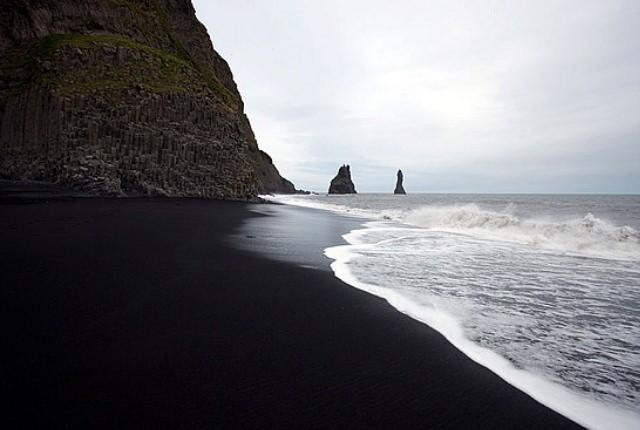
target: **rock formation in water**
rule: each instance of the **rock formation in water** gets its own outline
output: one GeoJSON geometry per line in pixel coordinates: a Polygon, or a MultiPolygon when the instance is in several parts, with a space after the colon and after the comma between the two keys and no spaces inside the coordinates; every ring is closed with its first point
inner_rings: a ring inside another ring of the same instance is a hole
{"type": "Polygon", "coordinates": [[[351,178],[350,165],[344,165],[339,168],[338,174],[331,181],[328,193],[331,194],[357,194],[356,190],[351,178]]]}
{"type": "Polygon", "coordinates": [[[406,192],[403,187],[403,174],[401,170],[398,170],[397,175],[397,180],[394,192],[394,194],[402,194],[402,195],[406,194],[406,192]]]}
{"type": "Polygon", "coordinates": [[[189,196],[213,198],[250,198],[259,193],[295,191],[292,183],[281,177],[268,155],[259,149],[231,72],[226,62],[214,50],[206,29],[197,19],[191,0],[1,0],[0,5],[0,178],[47,181],[94,194],[189,196]]]}

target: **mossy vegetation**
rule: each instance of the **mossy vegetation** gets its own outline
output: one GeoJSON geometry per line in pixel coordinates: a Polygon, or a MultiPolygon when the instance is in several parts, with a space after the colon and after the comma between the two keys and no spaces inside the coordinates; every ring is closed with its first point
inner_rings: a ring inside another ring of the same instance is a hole
{"type": "MultiPolygon", "coordinates": [[[[190,62],[199,72],[211,90],[220,96],[227,105],[237,109],[238,105],[238,101],[234,95],[222,84],[220,82],[213,71],[207,66],[202,64],[195,59],[184,46],[177,37],[174,36],[169,24],[169,18],[165,12],[160,8],[157,8],[158,17],[163,28],[177,51],[179,56],[186,61],[190,62]]],[[[125,0],[115,0],[118,1],[127,1],[125,0]]]]}
{"type": "Polygon", "coordinates": [[[6,79],[10,84],[7,93],[19,92],[24,86],[33,83],[48,85],[66,95],[87,93],[97,91],[108,91],[124,89],[134,86],[141,86],[153,92],[185,92],[198,86],[198,76],[192,65],[178,57],[158,49],[141,44],[130,38],[113,35],[56,34],[40,39],[38,43],[18,49],[11,53],[0,68],[0,79],[6,79]],[[44,66],[48,62],[55,61],[55,54],[64,47],[78,48],[84,50],[107,48],[117,49],[122,48],[137,53],[136,59],[115,66],[109,62],[109,58],[88,67],[65,68],[61,70],[56,66],[44,66]]]}
{"type": "Polygon", "coordinates": [[[220,97],[224,103],[235,110],[238,108],[239,101],[236,96],[223,85],[217,77],[214,71],[207,66],[202,64],[194,58],[174,34],[171,27],[169,18],[165,10],[154,0],[143,2],[128,0],[111,0],[112,3],[118,6],[127,8],[130,12],[132,16],[141,17],[145,17],[145,19],[137,23],[137,26],[142,29],[145,34],[149,34],[158,29],[148,27],[151,25],[161,28],[175,49],[177,55],[185,61],[191,64],[200,74],[202,78],[210,89],[220,97]]]}
{"type": "Polygon", "coordinates": [[[214,71],[194,58],[174,34],[171,27],[169,18],[166,12],[156,1],[140,2],[129,0],[111,0],[112,3],[120,7],[126,7],[133,16],[146,18],[137,22],[137,27],[141,29],[145,34],[150,34],[157,31],[157,27],[162,28],[162,34],[166,35],[168,40],[176,51],[176,55],[192,65],[200,74],[202,78],[210,89],[221,98],[223,102],[234,110],[238,108],[239,101],[236,96],[223,85],[217,77],[214,71]],[[155,26],[153,29],[148,26],[155,26]]]}
{"type": "Polygon", "coordinates": [[[43,77],[43,82],[52,84],[60,94],[66,95],[100,93],[110,96],[117,96],[120,90],[130,89],[134,87],[147,90],[156,93],[180,93],[197,90],[197,84],[197,80],[183,64],[170,61],[163,61],[157,58],[131,61],[125,65],[117,67],[110,67],[106,63],[88,68],[79,68],[67,71],[62,75],[54,75],[50,74],[43,77]]]}
{"type": "Polygon", "coordinates": [[[137,2],[126,0],[111,0],[115,5],[129,9],[128,16],[136,22],[133,26],[154,40],[154,45],[170,47],[174,49],[159,49],[142,43],[132,38],[118,35],[100,34],[55,34],[18,47],[7,53],[0,65],[0,80],[6,83],[0,89],[0,98],[19,93],[26,87],[34,83],[49,85],[64,94],[79,94],[99,91],[106,92],[140,86],[152,92],[185,92],[206,86],[219,97],[222,102],[234,111],[238,109],[239,99],[219,81],[214,70],[196,60],[173,33],[166,12],[154,2],[137,2]],[[65,69],[64,61],[60,62],[57,56],[60,50],[69,47],[89,51],[106,47],[119,48],[139,52],[141,58],[112,67],[106,59],[104,64],[94,64],[90,67],[65,69]]]}

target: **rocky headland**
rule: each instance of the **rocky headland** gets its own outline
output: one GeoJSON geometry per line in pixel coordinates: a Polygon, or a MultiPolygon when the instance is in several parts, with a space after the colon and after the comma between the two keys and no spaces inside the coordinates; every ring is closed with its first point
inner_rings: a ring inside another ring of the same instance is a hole
{"type": "Polygon", "coordinates": [[[215,51],[205,28],[197,19],[191,0],[3,0],[0,6],[0,178],[45,181],[93,194],[122,196],[133,195],[190,196],[196,197],[246,199],[261,193],[290,193],[295,191],[293,184],[280,176],[270,157],[259,149],[229,66],[215,51]]]}
{"type": "Polygon", "coordinates": [[[351,177],[350,166],[348,165],[344,165],[339,168],[337,175],[332,179],[328,192],[330,194],[355,194],[357,193],[353,182],[351,177]]]}

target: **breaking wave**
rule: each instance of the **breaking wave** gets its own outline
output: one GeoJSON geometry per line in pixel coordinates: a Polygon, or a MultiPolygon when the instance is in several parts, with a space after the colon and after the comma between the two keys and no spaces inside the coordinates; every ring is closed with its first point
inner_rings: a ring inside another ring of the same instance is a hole
{"type": "Polygon", "coordinates": [[[430,230],[467,235],[483,239],[517,243],[568,254],[619,260],[640,260],[640,232],[629,226],[618,226],[608,220],[600,218],[590,213],[580,217],[561,219],[557,217],[522,218],[516,215],[517,205],[508,204],[504,210],[487,210],[473,203],[457,205],[426,205],[412,209],[365,207],[350,206],[351,201],[335,202],[316,201],[301,197],[278,196],[269,200],[311,208],[333,211],[347,215],[377,220],[398,222],[430,230]]]}
{"type": "Polygon", "coordinates": [[[484,210],[473,203],[459,206],[426,206],[410,211],[402,221],[412,225],[433,230],[472,235],[481,238],[521,243],[558,251],[582,254],[604,258],[635,259],[640,258],[640,232],[628,226],[617,226],[590,213],[583,217],[560,221],[548,219],[521,219],[513,214],[509,208],[502,212],[484,210]]]}

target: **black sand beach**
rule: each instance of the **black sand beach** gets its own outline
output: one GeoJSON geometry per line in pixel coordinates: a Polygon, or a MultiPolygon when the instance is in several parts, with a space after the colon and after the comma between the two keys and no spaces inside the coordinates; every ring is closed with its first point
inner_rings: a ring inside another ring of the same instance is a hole
{"type": "Polygon", "coordinates": [[[349,222],[333,215],[296,208],[191,200],[122,200],[74,199],[26,204],[7,203],[0,206],[0,297],[4,347],[2,377],[9,414],[4,417],[5,428],[235,428],[316,427],[435,428],[572,428],[578,426],[540,404],[465,357],[432,329],[397,312],[382,300],[345,285],[334,277],[321,255],[323,245],[340,243],[339,235],[349,230],[349,222]],[[256,240],[256,249],[275,243],[290,262],[274,260],[246,250],[256,240]],[[240,225],[250,218],[255,232],[238,237],[240,225]],[[241,249],[230,245],[239,240],[241,249]]]}

